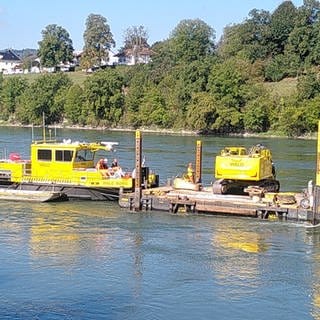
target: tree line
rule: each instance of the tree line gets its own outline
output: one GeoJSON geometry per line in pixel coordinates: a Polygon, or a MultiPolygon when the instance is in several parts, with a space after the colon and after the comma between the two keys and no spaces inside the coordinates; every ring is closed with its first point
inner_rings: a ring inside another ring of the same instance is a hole
{"type": "MultiPolygon", "coordinates": [[[[201,19],[188,19],[180,21],[172,31],[168,39],[154,43],[151,47],[153,54],[151,63],[131,66],[117,66],[98,71],[87,77],[82,85],[72,83],[67,74],[44,74],[31,83],[20,77],[0,77],[0,119],[7,121],[15,121],[25,124],[40,124],[45,111],[48,124],[59,123],[113,127],[146,127],[194,130],[203,133],[225,134],[230,133],[259,133],[271,131],[294,136],[316,131],[318,120],[320,116],[320,83],[319,74],[320,52],[320,2],[313,0],[304,0],[303,6],[297,7],[290,1],[284,1],[272,12],[254,9],[243,22],[226,27],[219,43],[215,42],[215,30],[201,19]],[[272,81],[279,81],[287,77],[297,79],[297,90],[288,96],[278,96],[270,93],[265,84],[272,81]]],[[[86,66],[99,65],[114,42],[107,21],[98,15],[89,15],[86,26],[84,54],[82,64],[86,66]],[[96,30],[103,30],[100,37],[96,30]],[[98,22],[101,28],[96,28],[98,22]]],[[[144,27],[129,28],[123,49],[147,45],[147,36],[144,27]]],[[[43,57],[52,45],[46,43],[46,36],[58,27],[46,27],[40,46],[39,52],[43,57]]],[[[68,51],[72,46],[65,33],[59,28],[67,41],[62,50],[68,51]]],[[[54,61],[64,61],[60,51],[54,61]]],[[[48,57],[56,57],[51,53],[48,57]]]]}

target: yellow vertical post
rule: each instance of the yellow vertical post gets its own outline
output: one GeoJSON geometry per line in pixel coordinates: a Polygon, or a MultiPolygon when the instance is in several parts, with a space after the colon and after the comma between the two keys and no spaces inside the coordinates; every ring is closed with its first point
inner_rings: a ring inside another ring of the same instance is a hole
{"type": "Polygon", "coordinates": [[[138,130],[136,130],[136,138],[135,159],[135,192],[134,207],[135,211],[139,211],[141,208],[141,199],[142,193],[141,186],[142,180],[141,182],[142,171],[141,167],[142,157],[142,145],[141,132],[138,130]]]}
{"type": "Polygon", "coordinates": [[[196,143],[196,159],[195,176],[195,182],[197,183],[201,183],[202,175],[202,141],[198,140],[196,143]]]}

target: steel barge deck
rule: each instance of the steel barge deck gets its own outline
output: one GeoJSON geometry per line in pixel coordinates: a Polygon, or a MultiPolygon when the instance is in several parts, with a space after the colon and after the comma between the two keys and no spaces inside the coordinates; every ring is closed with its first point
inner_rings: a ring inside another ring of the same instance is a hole
{"type": "MultiPolygon", "coordinates": [[[[174,190],[171,186],[151,189],[143,190],[141,198],[141,210],[147,210],[166,211],[175,214],[181,213],[202,214],[211,214],[234,215],[252,217],[264,219],[273,218],[277,218],[281,220],[310,221],[320,220],[320,215],[314,212],[310,207],[306,209],[301,207],[298,202],[294,203],[287,203],[280,201],[275,202],[272,198],[263,198],[248,196],[226,195],[221,195],[213,194],[210,188],[201,191],[183,190],[174,190]]],[[[135,210],[135,193],[122,193],[119,198],[119,204],[121,208],[125,208],[131,210],[135,210]]],[[[297,194],[298,199],[301,195],[297,194]]]]}

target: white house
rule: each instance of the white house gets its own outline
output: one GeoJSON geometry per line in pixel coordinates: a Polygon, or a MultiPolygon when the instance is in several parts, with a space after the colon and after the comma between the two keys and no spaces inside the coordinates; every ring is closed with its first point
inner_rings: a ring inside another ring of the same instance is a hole
{"type": "Polygon", "coordinates": [[[22,66],[21,67],[22,62],[21,59],[11,50],[9,49],[4,51],[0,51],[0,71],[4,74],[8,74],[23,73],[22,66]]]}
{"type": "MultiPolygon", "coordinates": [[[[93,66],[91,70],[95,69],[104,68],[108,66],[123,65],[148,64],[147,63],[151,62],[151,57],[154,53],[149,47],[144,47],[138,50],[137,48],[124,50],[116,54],[111,50],[108,51],[108,59],[101,59],[101,66],[93,66]]],[[[74,60],[79,66],[81,57],[83,52],[74,52],[74,60]]]]}
{"type": "Polygon", "coordinates": [[[108,65],[117,65],[119,61],[118,57],[113,51],[109,50],[108,53],[109,53],[108,58],[107,66],[108,65]]]}
{"type": "Polygon", "coordinates": [[[116,55],[119,59],[118,64],[126,65],[145,64],[151,62],[151,57],[154,52],[149,48],[147,47],[141,47],[143,48],[138,49],[140,48],[127,49],[121,52],[116,55]]]}

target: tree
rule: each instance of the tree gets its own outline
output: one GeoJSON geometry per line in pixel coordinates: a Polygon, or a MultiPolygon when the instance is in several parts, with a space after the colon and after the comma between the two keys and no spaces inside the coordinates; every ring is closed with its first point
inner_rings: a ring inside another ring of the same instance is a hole
{"type": "Polygon", "coordinates": [[[142,26],[133,26],[128,28],[125,32],[124,39],[124,46],[121,51],[125,51],[129,50],[132,52],[134,59],[134,65],[138,61],[141,54],[146,48],[149,48],[148,41],[148,33],[146,29],[142,26]]]}
{"type": "Polygon", "coordinates": [[[216,108],[217,103],[213,96],[205,92],[199,92],[201,93],[196,93],[192,95],[192,101],[188,108],[186,118],[187,127],[191,129],[197,130],[203,133],[206,133],[212,131],[214,127],[214,124],[218,116],[216,108]]]}
{"type": "Polygon", "coordinates": [[[61,94],[61,90],[67,90],[71,83],[71,79],[65,74],[59,73],[57,74],[45,74],[36,79],[24,92],[19,100],[19,102],[16,113],[18,119],[23,123],[29,124],[27,123],[41,124],[43,113],[46,115],[46,123],[49,124],[60,122],[63,116],[63,107],[59,101],[55,101],[56,97],[61,94]]]}
{"type": "Polygon", "coordinates": [[[18,103],[18,100],[24,91],[27,89],[28,85],[27,80],[23,78],[19,77],[9,77],[11,78],[6,78],[4,81],[3,92],[2,99],[3,97],[3,109],[2,116],[5,116],[7,119],[9,115],[13,115],[15,111],[16,107],[18,103]]]}
{"type": "Polygon", "coordinates": [[[298,91],[298,98],[301,100],[307,100],[312,99],[320,94],[320,82],[317,76],[314,72],[310,72],[306,75],[298,78],[298,83],[297,87],[298,91]]]}
{"type": "Polygon", "coordinates": [[[115,47],[115,42],[109,26],[107,23],[107,19],[100,15],[96,14],[90,14],[86,21],[86,28],[83,36],[84,38],[84,49],[83,58],[86,63],[86,69],[88,69],[87,66],[89,62],[90,67],[95,66],[100,66],[108,61],[108,52],[112,46],[115,47]]]}
{"type": "Polygon", "coordinates": [[[146,65],[136,65],[131,68],[128,73],[129,77],[126,84],[127,85],[126,89],[125,100],[125,109],[124,122],[126,125],[130,125],[136,128],[141,125],[141,118],[139,112],[139,108],[143,100],[146,90],[148,86],[148,74],[146,71],[146,65]]]}
{"type": "Polygon", "coordinates": [[[245,112],[243,114],[244,129],[248,132],[264,132],[268,130],[270,126],[268,114],[268,105],[269,101],[263,97],[259,97],[256,99],[248,102],[245,108],[245,112]]]}
{"type": "Polygon", "coordinates": [[[285,45],[288,43],[288,39],[291,32],[294,28],[296,22],[297,14],[297,10],[291,1],[283,1],[278,7],[272,14],[270,24],[270,45],[272,46],[271,51],[273,55],[276,55],[284,52],[285,45]]]}
{"type": "Polygon", "coordinates": [[[83,90],[81,86],[77,84],[75,84],[70,87],[67,92],[65,98],[64,114],[65,118],[71,122],[73,124],[78,124],[76,123],[85,124],[86,122],[84,116],[83,118],[84,104],[84,99],[83,90]]]}
{"type": "Polygon", "coordinates": [[[153,86],[153,87],[149,88],[143,98],[140,107],[139,112],[141,120],[142,125],[150,126],[155,125],[163,128],[167,127],[169,118],[168,112],[165,106],[165,102],[161,93],[157,87],[153,86]]]}
{"type": "Polygon", "coordinates": [[[73,56],[73,45],[68,32],[63,28],[55,24],[51,24],[46,27],[42,32],[42,41],[38,41],[39,47],[38,54],[40,58],[41,64],[44,67],[53,67],[57,66],[60,62],[68,62],[72,60],[73,56]]]}
{"type": "Polygon", "coordinates": [[[149,47],[148,42],[148,33],[144,26],[134,26],[127,28],[124,35],[124,49],[131,49],[135,47],[135,46],[142,47],[149,47]]]}
{"type": "Polygon", "coordinates": [[[152,57],[152,60],[150,64],[150,76],[152,77],[153,81],[159,83],[172,69],[176,63],[174,58],[174,54],[172,49],[171,40],[165,40],[158,42],[154,43],[151,48],[154,53],[152,57]]]}
{"type": "Polygon", "coordinates": [[[248,18],[242,23],[226,27],[223,34],[222,40],[218,48],[218,52],[222,57],[227,58],[236,56],[247,59],[253,62],[259,59],[265,59],[268,55],[268,38],[270,31],[270,14],[268,11],[254,9],[249,12],[248,18]]]}
{"type": "Polygon", "coordinates": [[[180,63],[182,62],[187,63],[204,58],[209,55],[212,55],[214,52],[214,47],[215,33],[214,29],[200,19],[189,19],[187,20],[182,20],[173,31],[170,38],[173,52],[176,60],[180,63]]]}
{"type": "Polygon", "coordinates": [[[242,24],[233,24],[235,25],[230,25],[225,27],[223,31],[223,34],[217,48],[217,51],[218,55],[225,59],[239,55],[243,55],[244,58],[246,56],[242,54],[245,45],[242,42],[241,36],[243,35],[242,30],[242,24]]]}
{"type": "Polygon", "coordinates": [[[122,88],[124,83],[123,79],[115,69],[105,69],[107,70],[99,71],[85,81],[84,90],[84,97],[86,106],[91,124],[116,125],[118,124],[123,113],[124,97],[123,99],[122,88]]]}
{"type": "Polygon", "coordinates": [[[304,5],[299,8],[297,12],[296,22],[294,28],[290,34],[288,41],[287,51],[291,53],[296,55],[299,59],[300,65],[303,66],[308,67],[313,64],[319,64],[320,60],[319,48],[320,32],[320,23],[319,18],[320,2],[313,0],[305,0],[304,5]]]}
{"type": "Polygon", "coordinates": [[[246,84],[249,79],[248,69],[248,65],[245,61],[238,59],[230,59],[218,64],[218,63],[213,66],[208,80],[208,89],[211,94],[215,97],[217,101],[221,100],[223,104],[227,107],[231,107],[240,110],[241,107],[244,106],[246,97],[246,84]]]}

